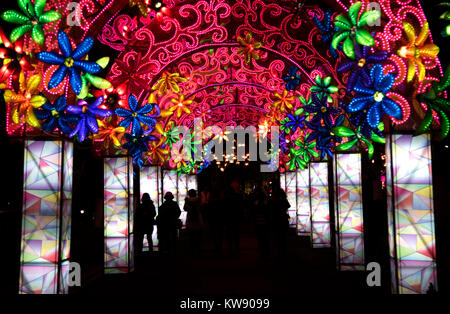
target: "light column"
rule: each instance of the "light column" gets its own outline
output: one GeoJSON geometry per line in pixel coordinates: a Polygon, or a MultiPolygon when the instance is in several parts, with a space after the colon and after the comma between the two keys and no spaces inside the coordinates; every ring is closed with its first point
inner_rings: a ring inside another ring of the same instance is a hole
{"type": "Polygon", "coordinates": [[[71,220],[72,186],[73,143],[63,141],[44,141],[26,140],[24,150],[24,176],[22,222],[19,293],[24,294],[64,294],[68,293],[67,277],[69,269],[71,220]]]}
{"type": "Polygon", "coordinates": [[[426,293],[431,283],[437,291],[436,264],[435,231],[433,197],[431,147],[429,134],[414,136],[407,134],[390,134],[386,142],[386,181],[388,201],[389,241],[390,245],[392,286],[393,293],[408,294],[415,294],[426,293]]]}
{"type": "Polygon", "coordinates": [[[337,266],[339,270],[365,270],[364,257],[364,241],[363,218],[362,192],[361,179],[361,154],[352,153],[350,154],[335,154],[334,162],[335,192],[336,207],[335,205],[336,232],[337,266]]]}
{"type": "Polygon", "coordinates": [[[116,157],[112,158],[104,158],[104,214],[105,260],[105,273],[127,273],[133,271],[134,267],[133,223],[134,211],[133,188],[133,167],[131,158],[127,157],[116,157]]]}
{"type": "Polygon", "coordinates": [[[311,162],[309,167],[310,173],[310,189],[311,211],[311,231],[312,235],[311,239],[313,248],[327,247],[331,247],[330,230],[330,214],[329,199],[328,176],[328,162],[311,162]]]}
{"type": "Polygon", "coordinates": [[[296,173],[297,179],[297,191],[296,195],[297,211],[297,231],[298,235],[311,236],[311,217],[310,190],[309,169],[303,169],[305,170],[298,169],[296,173]]]}

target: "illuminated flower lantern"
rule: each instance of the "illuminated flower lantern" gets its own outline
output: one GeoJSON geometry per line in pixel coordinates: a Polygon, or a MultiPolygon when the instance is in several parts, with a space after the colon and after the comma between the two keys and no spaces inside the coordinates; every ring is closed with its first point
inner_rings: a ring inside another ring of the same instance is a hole
{"type": "Polygon", "coordinates": [[[52,10],[44,11],[46,0],[36,0],[33,5],[30,0],[18,0],[18,5],[23,13],[20,13],[14,10],[10,10],[3,12],[1,16],[5,21],[17,24],[24,24],[16,28],[12,32],[10,38],[13,43],[25,34],[31,31],[31,37],[37,44],[42,45],[44,44],[44,33],[43,28],[44,24],[56,21],[61,18],[61,14],[52,10]]]}
{"type": "Polygon", "coordinates": [[[425,22],[418,36],[417,37],[413,26],[407,22],[403,22],[403,27],[408,39],[408,44],[401,47],[398,51],[398,55],[408,60],[408,67],[407,82],[412,81],[416,71],[417,66],[418,80],[423,81],[425,77],[426,70],[423,62],[423,58],[431,58],[436,56],[439,52],[439,47],[432,43],[424,44],[428,37],[429,31],[429,27],[427,22],[425,22]]]}
{"type": "Polygon", "coordinates": [[[99,129],[96,116],[105,117],[111,116],[114,113],[110,110],[97,108],[103,103],[103,97],[99,97],[90,104],[83,100],[79,100],[77,105],[71,105],[67,106],[67,111],[72,114],[79,116],[79,120],[74,130],[70,133],[69,137],[72,137],[78,134],[78,138],[81,143],[87,138],[89,131],[93,133],[98,133],[99,129]]]}
{"type": "Polygon", "coordinates": [[[354,98],[347,107],[347,112],[355,112],[362,111],[366,112],[366,118],[368,123],[373,129],[377,128],[384,113],[397,119],[401,119],[403,114],[400,106],[390,98],[386,96],[393,84],[394,78],[392,74],[383,75],[383,67],[377,63],[370,71],[370,83],[368,87],[358,83],[354,88],[357,93],[357,97],[354,98]]]}
{"type": "Polygon", "coordinates": [[[19,88],[19,75],[21,71],[26,71],[33,70],[33,67],[31,63],[31,58],[24,52],[23,47],[23,38],[16,40],[13,45],[7,38],[4,33],[3,29],[0,26],[0,38],[4,48],[0,48],[0,57],[3,61],[2,67],[0,69],[0,83],[6,82],[7,79],[11,77],[12,79],[11,81],[14,88],[17,89],[19,88]]]}
{"type": "Polygon", "coordinates": [[[251,32],[247,32],[245,36],[245,38],[243,38],[239,36],[238,35],[237,40],[241,45],[241,47],[239,48],[237,53],[243,55],[247,63],[250,63],[252,59],[258,60],[260,59],[260,55],[258,49],[262,47],[262,43],[254,40],[251,32]]]}
{"type": "Polygon", "coordinates": [[[12,114],[12,121],[17,124],[21,124],[24,121],[33,127],[40,127],[40,124],[34,112],[34,108],[42,107],[47,100],[42,95],[38,95],[38,87],[41,80],[42,76],[38,74],[30,77],[26,83],[24,73],[22,71],[19,78],[20,86],[20,91],[17,93],[11,90],[6,90],[4,94],[4,98],[6,102],[13,103],[12,114]]]}
{"type": "Polygon", "coordinates": [[[344,14],[339,14],[335,19],[335,26],[338,29],[333,36],[332,45],[334,49],[337,49],[339,43],[343,41],[343,51],[345,55],[352,59],[355,59],[354,43],[354,39],[359,45],[372,46],[376,43],[371,35],[364,27],[368,25],[372,25],[376,20],[380,18],[381,13],[377,10],[370,10],[363,13],[359,16],[361,11],[362,3],[359,1],[353,4],[349,9],[347,18],[344,14]]]}
{"type": "Polygon", "coordinates": [[[63,55],[52,52],[41,52],[37,54],[37,58],[41,61],[50,64],[59,66],[57,70],[52,75],[48,84],[48,88],[51,89],[59,85],[68,74],[70,79],[70,83],[72,88],[77,95],[80,94],[82,87],[81,71],[94,74],[99,72],[103,69],[100,65],[94,62],[86,61],[82,60],[93,46],[94,41],[92,37],[88,37],[81,42],[75,50],[72,50],[72,46],[69,38],[64,31],[58,31],[58,37],[59,47],[63,55]]]}

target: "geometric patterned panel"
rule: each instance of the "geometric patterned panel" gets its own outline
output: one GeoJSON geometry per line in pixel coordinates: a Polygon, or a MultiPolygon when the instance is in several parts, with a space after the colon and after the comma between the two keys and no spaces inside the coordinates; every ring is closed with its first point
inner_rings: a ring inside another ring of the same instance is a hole
{"type": "Polygon", "coordinates": [[[128,157],[121,157],[117,158],[104,158],[104,226],[105,248],[104,260],[105,262],[105,273],[125,273],[131,271],[133,266],[130,262],[130,256],[132,255],[130,242],[132,218],[131,220],[132,195],[130,187],[132,183],[132,170],[130,161],[128,157]]]}
{"type": "Polygon", "coordinates": [[[163,196],[167,193],[165,192],[170,192],[172,193],[174,197],[174,201],[178,201],[177,184],[177,171],[175,170],[163,170],[163,192],[162,196],[163,196]]]}
{"type": "Polygon", "coordinates": [[[72,162],[73,158],[72,143],[60,141],[40,141],[26,140],[24,152],[24,176],[22,222],[21,250],[20,265],[19,294],[46,294],[69,293],[61,270],[63,264],[67,264],[70,256],[70,237],[72,178],[72,162]]]}
{"type": "Polygon", "coordinates": [[[297,209],[296,203],[297,199],[296,198],[296,188],[297,184],[296,177],[297,177],[296,172],[287,172],[285,173],[286,179],[286,188],[285,190],[290,207],[288,210],[289,218],[289,223],[290,227],[296,228],[297,222],[297,212],[296,207],[297,209]]]}
{"type": "Polygon", "coordinates": [[[310,194],[309,170],[307,169],[304,170],[298,169],[296,173],[297,179],[297,191],[296,195],[297,211],[297,231],[298,235],[310,236],[311,232],[311,218],[310,197],[309,192],[310,194]]]}
{"type": "Polygon", "coordinates": [[[393,292],[403,294],[415,294],[426,293],[431,283],[437,291],[434,209],[433,202],[432,169],[430,134],[415,136],[404,134],[393,134],[388,139],[386,146],[388,204],[389,226],[389,238],[391,257],[391,271],[393,292]]]}
{"type": "Polygon", "coordinates": [[[335,165],[334,169],[335,173],[336,191],[336,197],[335,218],[336,216],[337,265],[339,270],[365,270],[364,257],[364,242],[363,219],[362,194],[361,177],[361,154],[351,153],[353,154],[335,154],[335,165]]]}
{"type": "Polygon", "coordinates": [[[330,230],[330,215],[329,200],[328,177],[328,162],[312,162],[309,167],[310,171],[310,187],[311,209],[311,220],[312,246],[313,248],[326,247],[331,247],[330,230]]]}
{"type": "Polygon", "coordinates": [[[286,173],[280,173],[280,188],[284,190],[286,190],[286,173]]]}

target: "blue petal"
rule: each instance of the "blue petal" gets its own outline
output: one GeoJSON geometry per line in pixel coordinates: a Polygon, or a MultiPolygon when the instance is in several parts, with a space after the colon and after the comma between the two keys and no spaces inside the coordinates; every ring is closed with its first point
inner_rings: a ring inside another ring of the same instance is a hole
{"type": "Polygon", "coordinates": [[[108,117],[114,114],[114,111],[106,109],[94,108],[93,108],[89,110],[91,113],[97,116],[104,117],[108,117]]]}
{"type": "Polygon", "coordinates": [[[61,131],[66,134],[67,134],[71,133],[72,129],[61,119],[59,119],[58,122],[58,126],[61,131]]]}
{"type": "Polygon", "coordinates": [[[98,125],[97,120],[96,118],[89,115],[87,117],[87,124],[91,132],[95,134],[98,133],[98,125]]]}
{"type": "Polygon", "coordinates": [[[394,82],[394,75],[390,74],[384,76],[381,81],[378,82],[378,84],[375,84],[376,89],[380,91],[384,94],[386,94],[391,88],[394,82]]]}
{"type": "Polygon", "coordinates": [[[62,58],[62,56],[58,54],[57,53],[44,51],[45,52],[40,52],[36,54],[37,59],[45,63],[55,65],[60,65],[64,63],[64,58],[62,58]]]}
{"type": "Polygon", "coordinates": [[[98,64],[96,62],[86,61],[75,60],[73,66],[78,69],[84,72],[91,73],[95,74],[100,72],[102,69],[102,67],[98,64]]]}
{"type": "Polygon", "coordinates": [[[119,123],[119,126],[121,126],[125,128],[128,128],[133,118],[131,117],[129,117],[123,120],[119,123]]]}
{"type": "Polygon", "coordinates": [[[63,96],[59,96],[55,101],[54,106],[55,104],[55,109],[59,112],[63,111],[65,108],[67,104],[66,97],[62,95],[63,96]]]}
{"type": "Polygon", "coordinates": [[[131,93],[128,99],[129,107],[130,108],[132,112],[136,112],[138,105],[138,103],[136,97],[132,94],[131,93]]]}
{"type": "Polygon", "coordinates": [[[51,132],[55,130],[56,126],[56,120],[55,118],[51,118],[43,123],[42,124],[43,129],[47,132],[51,132]]]}
{"type": "Polygon", "coordinates": [[[94,109],[101,105],[102,104],[104,99],[103,96],[101,96],[96,99],[89,105],[89,109],[94,109]]]}
{"type": "Polygon", "coordinates": [[[373,101],[373,96],[365,96],[363,97],[357,97],[353,98],[351,102],[348,105],[346,109],[346,111],[351,112],[356,112],[361,110],[365,107],[370,104],[371,101],[373,101]]]}
{"type": "Polygon", "coordinates": [[[377,64],[373,66],[370,72],[370,75],[371,79],[375,84],[380,81],[383,77],[383,67],[379,64],[377,64]]]}
{"type": "Polygon", "coordinates": [[[152,111],[154,106],[152,105],[154,104],[146,104],[146,105],[138,109],[136,112],[140,114],[146,114],[152,111]]]}
{"type": "Polygon", "coordinates": [[[132,115],[132,112],[126,109],[122,108],[116,108],[115,110],[115,114],[121,117],[128,117],[132,115]]]}
{"type": "Polygon", "coordinates": [[[357,84],[354,86],[353,90],[359,93],[370,95],[373,95],[375,93],[373,89],[365,86],[362,84],[361,80],[358,80],[357,84]]]}
{"type": "Polygon", "coordinates": [[[34,108],[34,112],[37,119],[42,120],[48,119],[48,118],[52,116],[51,111],[49,110],[43,110],[34,108]]]}
{"type": "Polygon", "coordinates": [[[80,128],[78,134],[79,141],[82,142],[87,138],[88,133],[88,129],[86,125],[86,117],[83,117],[81,121],[79,122],[80,128]]]}
{"type": "Polygon", "coordinates": [[[69,105],[68,107],[67,105],[66,111],[73,114],[78,115],[82,113],[82,106],[76,105],[69,105]]]}
{"type": "Polygon", "coordinates": [[[82,121],[85,119],[81,119],[76,126],[69,135],[70,138],[74,137],[79,131],[81,127],[82,123],[82,121]]]}
{"type": "Polygon", "coordinates": [[[379,127],[378,126],[381,119],[381,107],[379,102],[375,102],[373,106],[370,107],[367,113],[366,119],[369,125],[373,128],[379,127]]]}
{"type": "Polygon", "coordinates": [[[81,77],[79,71],[73,67],[70,67],[69,69],[69,73],[70,83],[72,87],[72,88],[77,95],[80,94],[82,85],[81,77]]]}
{"type": "Polygon", "coordinates": [[[76,60],[78,60],[84,57],[89,52],[93,45],[94,41],[95,40],[91,37],[89,37],[85,39],[79,44],[78,45],[73,53],[72,58],[76,60]]]}
{"type": "Polygon", "coordinates": [[[72,54],[72,47],[70,41],[70,40],[67,35],[64,31],[60,30],[58,33],[58,41],[60,49],[65,59],[71,56],[72,54]]]}
{"type": "Polygon", "coordinates": [[[156,120],[153,118],[149,116],[138,115],[137,118],[140,121],[145,124],[150,126],[154,126],[156,124],[156,120]]]}
{"type": "Polygon", "coordinates": [[[141,125],[138,119],[134,117],[131,119],[133,119],[132,126],[132,134],[136,135],[141,129],[141,125]]]}
{"type": "Polygon", "coordinates": [[[52,75],[48,84],[48,89],[51,89],[57,86],[62,82],[65,77],[67,73],[67,67],[64,65],[62,65],[58,67],[58,68],[52,75]]]}
{"type": "Polygon", "coordinates": [[[399,120],[403,118],[403,114],[401,108],[396,102],[391,99],[387,97],[385,97],[382,102],[382,106],[383,110],[386,114],[395,118],[399,120]]]}

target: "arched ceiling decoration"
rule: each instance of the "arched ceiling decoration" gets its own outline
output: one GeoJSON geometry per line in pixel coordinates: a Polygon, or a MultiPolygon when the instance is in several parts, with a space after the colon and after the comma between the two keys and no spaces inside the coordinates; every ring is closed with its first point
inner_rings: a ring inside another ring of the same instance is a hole
{"type": "MultiPolygon", "coordinates": [[[[400,1],[354,2],[325,0],[321,2],[297,1],[203,0],[134,1],[118,0],[106,1],[83,0],[74,4],[69,1],[18,0],[18,10],[3,12],[4,21],[25,25],[10,32],[2,32],[2,51],[1,86],[7,106],[7,131],[12,136],[67,136],[81,142],[92,141],[96,152],[103,155],[130,154],[139,166],[146,163],[161,164],[186,172],[201,171],[208,163],[203,160],[194,161],[190,155],[171,154],[169,150],[181,140],[172,134],[177,125],[190,127],[195,137],[194,118],[202,119],[203,127],[258,126],[262,137],[273,126],[280,126],[280,165],[282,171],[305,167],[310,160],[327,158],[337,150],[363,150],[372,155],[375,144],[384,142],[384,133],[391,129],[425,132],[431,128],[441,128],[441,137],[446,137],[450,128],[448,118],[449,105],[446,96],[449,73],[442,70],[425,16],[418,0],[400,1]]],[[[213,135],[203,135],[203,144],[213,135]]]]}

